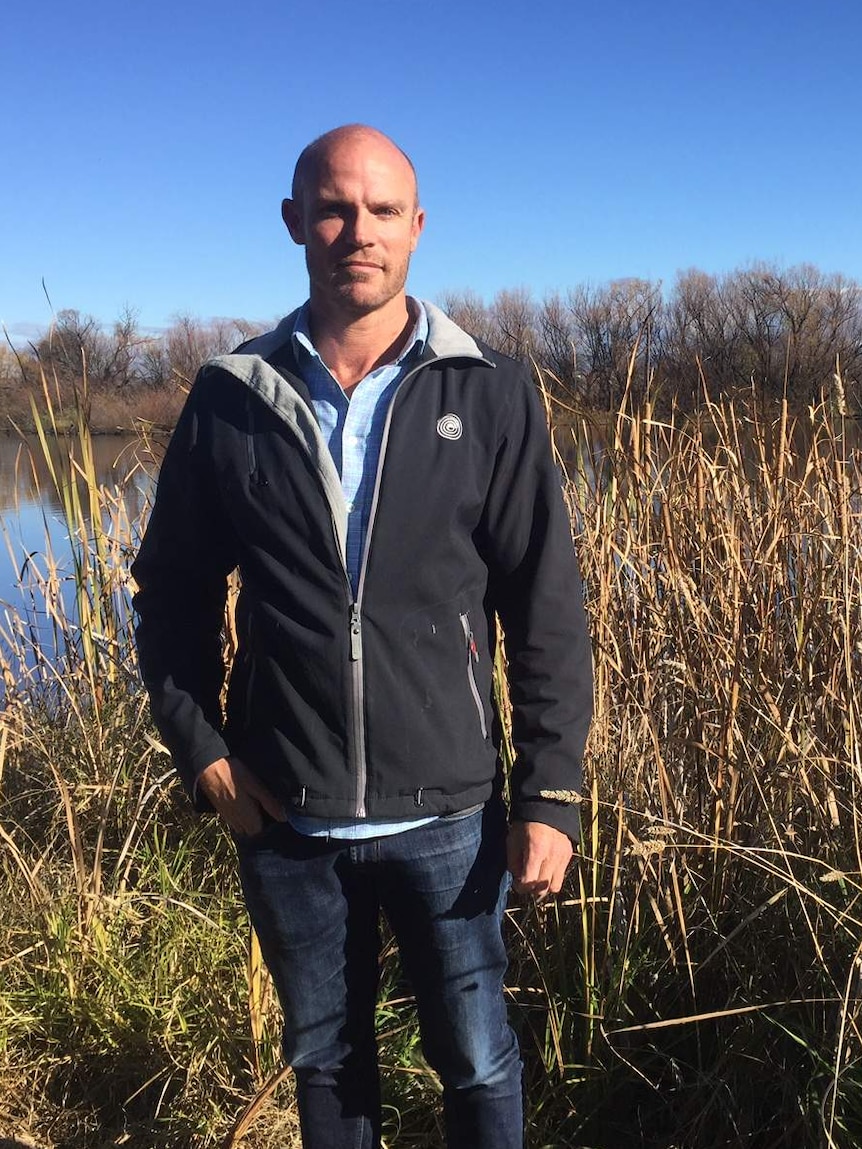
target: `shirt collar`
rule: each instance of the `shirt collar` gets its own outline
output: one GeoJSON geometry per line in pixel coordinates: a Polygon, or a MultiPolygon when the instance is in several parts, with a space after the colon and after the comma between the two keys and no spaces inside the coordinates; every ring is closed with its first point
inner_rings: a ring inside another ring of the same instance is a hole
{"type": "MultiPolygon", "coordinates": [[[[423,351],[428,339],[429,325],[427,313],[422,301],[408,297],[408,304],[412,312],[416,313],[416,319],[404,348],[392,364],[387,364],[382,366],[401,365],[410,357],[418,357],[423,351]]],[[[291,337],[294,352],[298,360],[304,355],[316,359],[325,366],[322,359],[312,341],[309,322],[310,312],[309,303],[307,300],[298,311],[291,337]]]]}

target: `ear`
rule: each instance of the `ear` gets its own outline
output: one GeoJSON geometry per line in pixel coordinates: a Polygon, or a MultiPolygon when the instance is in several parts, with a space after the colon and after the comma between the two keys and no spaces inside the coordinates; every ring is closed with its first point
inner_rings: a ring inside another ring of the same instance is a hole
{"type": "Polygon", "coordinates": [[[296,200],[285,198],[282,202],[281,212],[283,220],[294,242],[299,245],[305,245],[305,239],[302,213],[296,200]]]}
{"type": "Polygon", "coordinates": [[[411,253],[415,251],[418,244],[419,237],[424,227],[425,219],[425,210],[418,206],[414,214],[412,225],[411,242],[410,249],[411,253]]]}

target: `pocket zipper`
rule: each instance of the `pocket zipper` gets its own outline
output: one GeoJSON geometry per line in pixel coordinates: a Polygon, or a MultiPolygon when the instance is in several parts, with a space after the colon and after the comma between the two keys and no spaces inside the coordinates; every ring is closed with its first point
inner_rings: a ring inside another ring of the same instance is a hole
{"type": "Polygon", "coordinates": [[[479,655],[477,645],[470,624],[468,613],[460,613],[460,619],[465,638],[467,654],[467,674],[468,682],[478,714],[483,740],[488,738],[485,713],[475,676],[474,665],[479,663],[479,655]]]}

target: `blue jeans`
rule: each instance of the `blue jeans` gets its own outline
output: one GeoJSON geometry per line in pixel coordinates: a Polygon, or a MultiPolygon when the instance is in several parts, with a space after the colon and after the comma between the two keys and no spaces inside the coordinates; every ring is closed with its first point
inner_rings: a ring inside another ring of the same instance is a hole
{"type": "Polygon", "coordinates": [[[380,1143],[381,1109],[374,1022],[378,977],[380,908],[384,912],[398,941],[403,968],[415,992],[424,1055],[442,1080],[444,1118],[449,1149],[523,1149],[523,1125],[520,1060],[516,1038],[507,1021],[503,992],[506,958],[500,931],[509,882],[505,867],[505,812],[496,801],[471,815],[448,817],[404,833],[357,842],[315,839],[299,834],[287,824],[271,824],[260,836],[237,841],[243,894],[284,1013],[284,1058],[294,1069],[304,1149],[377,1149],[380,1143]]]}

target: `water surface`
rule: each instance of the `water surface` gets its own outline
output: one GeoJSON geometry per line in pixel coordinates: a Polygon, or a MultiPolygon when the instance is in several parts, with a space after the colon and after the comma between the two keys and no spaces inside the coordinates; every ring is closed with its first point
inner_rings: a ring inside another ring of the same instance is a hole
{"type": "MultiPolygon", "coordinates": [[[[63,510],[62,488],[75,478],[79,498],[85,510],[89,539],[93,538],[92,521],[86,516],[87,498],[86,485],[79,474],[80,450],[62,439],[50,440],[50,464],[36,436],[19,437],[0,435],[0,643],[21,616],[25,617],[33,636],[32,645],[44,642],[46,652],[52,647],[51,630],[39,584],[50,572],[54,572],[67,614],[74,616],[75,584],[73,550],[63,510]]],[[[134,546],[138,540],[138,530],[152,494],[155,462],[135,436],[107,435],[92,438],[93,460],[97,482],[116,502],[127,536],[124,541],[134,546]]]]}

